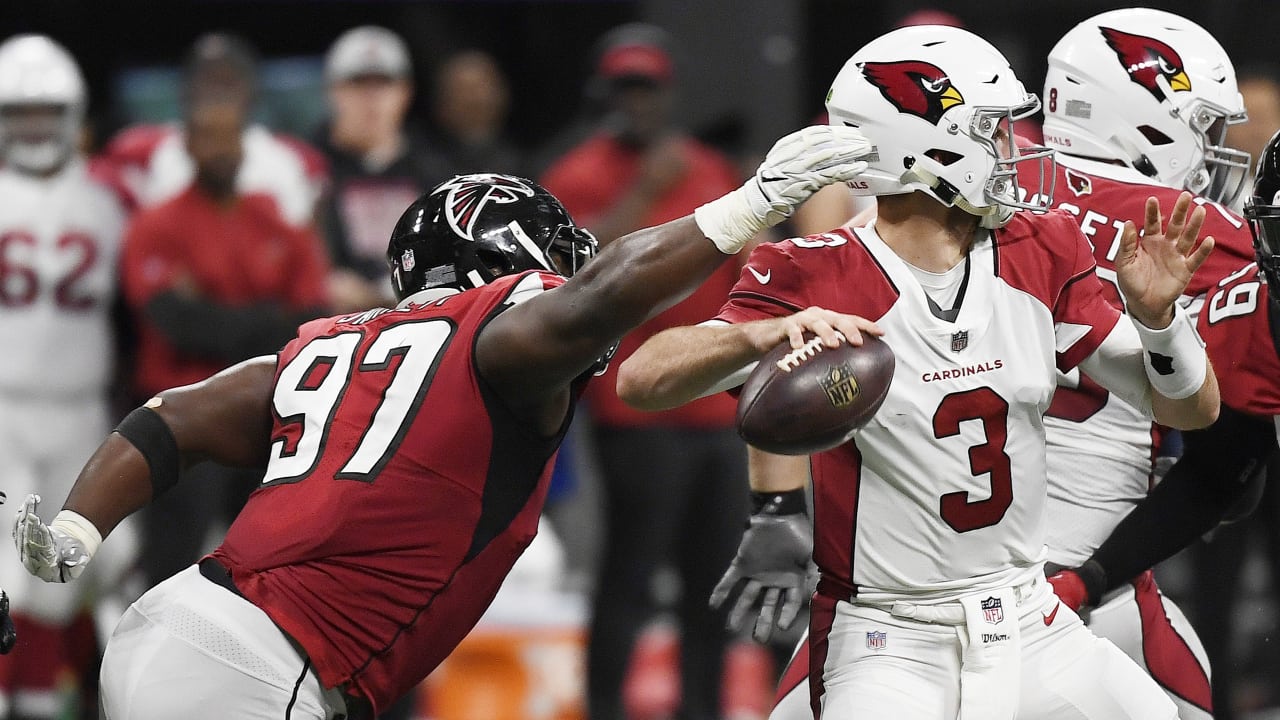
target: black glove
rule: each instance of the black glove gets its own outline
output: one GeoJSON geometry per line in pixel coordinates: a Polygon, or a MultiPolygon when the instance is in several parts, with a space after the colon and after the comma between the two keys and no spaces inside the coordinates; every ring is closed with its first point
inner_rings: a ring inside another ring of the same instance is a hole
{"type": "Polygon", "coordinates": [[[775,626],[785,631],[794,622],[806,596],[811,595],[810,579],[816,575],[812,561],[813,539],[812,527],[806,512],[804,489],[780,493],[752,493],[753,509],[735,558],[713,591],[709,601],[713,608],[720,608],[736,587],[743,586],[728,617],[728,628],[738,631],[751,609],[760,607],[752,634],[757,641],[767,642],[775,626]]]}

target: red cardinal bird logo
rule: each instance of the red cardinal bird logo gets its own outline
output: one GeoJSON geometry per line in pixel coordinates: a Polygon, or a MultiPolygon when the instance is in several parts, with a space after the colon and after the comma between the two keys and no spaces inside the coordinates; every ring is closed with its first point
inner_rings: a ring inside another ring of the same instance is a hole
{"type": "Polygon", "coordinates": [[[472,233],[475,222],[484,206],[490,202],[504,204],[518,201],[522,197],[534,197],[535,191],[529,185],[514,178],[496,175],[470,175],[456,178],[437,189],[436,193],[447,192],[444,205],[446,220],[455,233],[470,240],[474,240],[472,233]]]}
{"type": "Polygon", "coordinates": [[[1165,43],[1153,38],[1128,33],[1102,26],[1100,30],[1109,46],[1115,51],[1122,66],[1130,76],[1131,80],[1146,89],[1158,102],[1166,99],[1162,90],[1157,84],[1157,77],[1164,76],[1173,91],[1191,91],[1192,85],[1180,55],[1165,43]]]}
{"type": "Polygon", "coordinates": [[[939,122],[943,113],[950,108],[964,103],[964,99],[947,75],[939,68],[931,63],[920,61],[901,61],[897,62],[864,62],[860,67],[866,79],[878,88],[883,96],[901,111],[914,115],[935,124],[939,122]]]}
{"type": "Polygon", "coordinates": [[[1073,193],[1077,197],[1090,194],[1092,190],[1091,185],[1091,180],[1088,176],[1075,173],[1069,169],[1064,169],[1069,188],[1073,193]]]}

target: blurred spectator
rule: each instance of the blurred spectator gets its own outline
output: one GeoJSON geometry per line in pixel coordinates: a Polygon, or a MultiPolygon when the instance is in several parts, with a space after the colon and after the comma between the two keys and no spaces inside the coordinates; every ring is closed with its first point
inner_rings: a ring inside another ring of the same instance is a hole
{"type": "Polygon", "coordinates": [[[499,172],[522,175],[526,172],[521,154],[503,135],[509,102],[509,92],[506,80],[494,59],[484,52],[472,50],[456,54],[446,61],[437,74],[435,105],[435,134],[432,145],[444,158],[450,175],[477,172],[499,172]]]}
{"type": "Polygon", "coordinates": [[[377,26],[361,26],[347,31],[334,42],[327,55],[325,71],[331,115],[329,122],[321,129],[315,141],[328,160],[333,180],[324,202],[322,225],[332,259],[337,268],[329,285],[336,304],[347,310],[377,305],[390,298],[385,254],[387,239],[404,208],[448,175],[443,163],[427,151],[422,140],[405,128],[405,119],[413,94],[412,62],[404,41],[392,31],[377,26]]]}
{"type": "MultiPolygon", "coordinates": [[[[273,197],[283,218],[295,226],[309,226],[314,222],[317,200],[325,181],[325,161],[317,151],[294,137],[274,133],[257,123],[246,123],[243,132],[244,159],[236,179],[236,187],[242,193],[261,193],[273,197]]],[[[99,164],[131,207],[150,207],[175,197],[190,185],[195,165],[186,151],[181,124],[138,125],[122,131],[107,145],[99,164]]],[[[189,103],[192,96],[234,98],[249,108],[253,101],[257,82],[255,53],[242,39],[230,34],[212,33],[199,37],[190,50],[184,66],[183,101],[189,103]]]]}
{"type": "MultiPolygon", "coordinates": [[[[282,221],[272,197],[238,192],[236,182],[244,154],[243,142],[248,106],[237,97],[215,94],[189,97],[185,110],[185,144],[195,166],[194,181],[175,198],[135,214],[127,231],[122,264],[124,293],[138,323],[139,337],[133,388],[144,399],[163,389],[199,381],[232,364],[254,356],[273,353],[291,339],[298,324],[323,313],[327,264],[320,241],[310,232],[282,221]]],[[[153,585],[197,560],[212,520],[233,516],[260,474],[230,471],[207,463],[189,468],[183,482],[154,503],[145,517],[144,569],[153,585]]]]}
{"type": "MultiPolygon", "coordinates": [[[[0,274],[0,335],[8,341],[0,360],[0,456],[4,462],[4,490],[19,499],[32,492],[55,498],[63,497],[111,424],[108,396],[114,361],[111,312],[116,286],[115,271],[125,216],[109,189],[91,180],[78,146],[86,104],[85,84],[74,59],[59,44],[42,35],[19,35],[0,45],[0,274]]],[[[74,649],[92,643],[92,634],[75,634],[74,618],[88,598],[117,584],[136,547],[131,528],[125,528],[126,543],[85,587],[50,585],[18,571],[3,573],[19,638],[18,651],[0,658],[0,717],[59,718],[74,707],[77,678],[67,683],[68,671],[77,670],[74,649]]],[[[12,543],[0,541],[0,561],[9,571],[21,566],[12,543]]],[[[59,508],[43,508],[50,518],[59,508]]],[[[113,624],[119,615],[102,619],[113,624]]]]}
{"type": "Polygon", "coordinates": [[[1248,118],[1247,122],[1228,125],[1226,145],[1249,153],[1252,161],[1256,162],[1270,137],[1280,128],[1280,68],[1265,66],[1244,67],[1237,73],[1239,90],[1242,94],[1248,118]]]}
{"type": "MultiPolygon", "coordinates": [[[[722,615],[708,608],[709,593],[734,554],[747,512],[745,449],[732,427],[735,404],[727,395],[712,396],[664,413],[642,413],[629,408],[616,397],[616,366],[646,339],[664,328],[700,322],[714,316],[737,279],[738,265],[728,262],[692,296],[625,337],[608,373],[588,388],[586,401],[596,426],[593,434],[599,456],[607,527],[602,565],[597,581],[588,652],[588,706],[592,720],[619,720],[625,716],[622,687],[639,631],[656,616],[652,581],[660,567],[673,567],[681,580],[678,613],[681,631],[682,718],[719,718],[720,690],[727,636],[722,615]]],[[[604,245],[634,229],[675,219],[738,185],[739,181],[729,161],[671,126],[674,68],[664,32],[651,26],[628,24],[605,36],[593,83],[606,101],[606,113],[596,132],[553,165],[541,180],[604,245]]]]}

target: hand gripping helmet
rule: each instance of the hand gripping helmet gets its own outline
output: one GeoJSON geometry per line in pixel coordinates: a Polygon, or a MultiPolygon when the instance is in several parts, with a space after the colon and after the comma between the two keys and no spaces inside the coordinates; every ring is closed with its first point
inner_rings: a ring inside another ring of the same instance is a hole
{"type": "Polygon", "coordinates": [[[18,35],[0,44],[0,152],[5,162],[25,171],[41,173],[55,171],[77,148],[85,107],[85,85],[75,61],[61,45],[44,35],[18,35]],[[24,109],[52,109],[56,111],[54,120],[27,116],[24,109]]]}
{"type": "Polygon", "coordinates": [[[1016,146],[1011,123],[1036,112],[1039,100],[1025,90],[1003,55],[986,41],[963,29],[943,26],[912,26],[889,32],[858,50],[835,78],[826,102],[831,122],[859,128],[873,144],[868,170],[849,184],[857,195],[887,195],[923,191],[948,206],[954,206],[981,218],[982,226],[994,229],[1008,222],[1017,208],[1045,211],[1051,205],[1054,170],[1051,149],[1037,146],[1016,146]],[[1018,182],[1029,164],[1033,169],[1030,198],[1018,182]]]}
{"type": "Polygon", "coordinates": [[[475,174],[457,176],[442,183],[410,205],[392,231],[387,252],[395,294],[401,299],[424,289],[442,287],[464,290],[485,285],[500,277],[532,269],[546,270],[570,277],[596,253],[596,239],[586,230],[575,226],[567,211],[551,193],[530,180],[503,174],[475,174]]]}
{"type": "Polygon", "coordinates": [[[1105,12],[1081,23],[1066,34],[1050,52],[1044,90],[1044,133],[1047,144],[1067,154],[1109,161],[1119,161],[1168,186],[1185,189],[1226,204],[1232,204],[1247,181],[1249,154],[1223,146],[1227,125],[1245,121],[1246,116],[1231,60],[1218,42],[1200,26],[1180,16],[1157,10],[1138,8],[1105,12]]]}

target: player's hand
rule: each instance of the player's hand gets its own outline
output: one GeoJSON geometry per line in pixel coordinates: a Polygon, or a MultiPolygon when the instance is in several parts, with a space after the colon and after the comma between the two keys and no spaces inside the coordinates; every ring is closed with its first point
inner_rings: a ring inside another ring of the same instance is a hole
{"type": "Polygon", "coordinates": [[[22,563],[30,573],[47,582],[67,582],[76,578],[83,572],[92,556],[82,541],[61,528],[47,526],[37,513],[40,496],[32,493],[26,499],[16,518],[13,530],[13,537],[22,563]]]}
{"type": "Polygon", "coordinates": [[[0,590],[0,655],[7,654],[12,650],[16,643],[17,635],[15,627],[9,613],[10,606],[7,594],[2,590],[0,590]]]}
{"type": "Polygon", "coordinates": [[[868,164],[861,159],[871,152],[872,146],[859,130],[850,127],[821,125],[804,128],[778,140],[760,165],[753,179],[744,188],[755,214],[769,225],[774,225],[791,215],[797,207],[824,186],[853,179],[866,170],[868,164]]]}
{"type": "Polygon", "coordinates": [[[1141,238],[1132,222],[1127,221],[1121,235],[1119,251],[1115,260],[1118,284],[1130,314],[1145,326],[1157,330],[1168,326],[1173,318],[1173,304],[1184,291],[1191,277],[1208,256],[1214,245],[1214,238],[1206,237],[1197,247],[1196,242],[1205,217],[1205,209],[1200,206],[1189,212],[1192,202],[1192,194],[1183,192],[1174,204],[1167,227],[1162,230],[1162,219],[1159,202],[1155,197],[1149,197],[1146,206],[1145,227],[1141,238]]]}
{"type": "Polygon", "coordinates": [[[862,342],[862,332],[879,337],[885,333],[875,322],[859,316],[840,313],[818,307],[810,307],[793,315],[745,323],[741,326],[753,347],[763,355],[783,341],[789,341],[793,349],[799,349],[806,341],[806,335],[816,336],[828,347],[838,347],[843,341],[858,347],[862,342]]]}
{"type": "Polygon", "coordinates": [[[810,579],[814,573],[811,559],[813,544],[812,528],[806,512],[779,512],[775,505],[767,503],[752,514],[734,560],[713,591],[710,600],[711,607],[719,609],[737,588],[741,588],[726,622],[731,630],[740,630],[753,608],[757,613],[752,635],[760,643],[769,640],[775,626],[784,630],[793,624],[807,596],[811,594],[810,579]]]}
{"type": "Polygon", "coordinates": [[[1088,603],[1088,594],[1083,580],[1075,571],[1068,569],[1063,569],[1048,577],[1048,581],[1061,602],[1072,610],[1077,612],[1088,603]]]}

